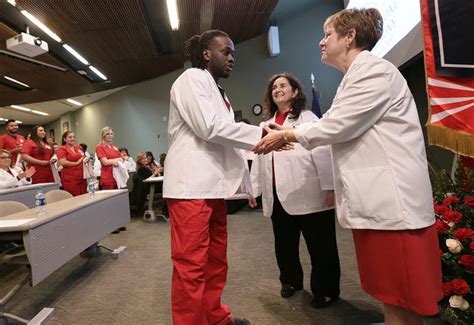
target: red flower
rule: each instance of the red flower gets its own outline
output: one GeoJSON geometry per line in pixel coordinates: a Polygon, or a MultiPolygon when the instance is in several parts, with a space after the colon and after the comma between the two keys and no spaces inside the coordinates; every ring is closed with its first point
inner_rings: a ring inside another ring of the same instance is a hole
{"type": "Polygon", "coordinates": [[[443,214],[443,219],[447,222],[452,222],[457,223],[462,219],[462,215],[461,213],[457,211],[449,210],[443,214]]]}
{"type": "Polygon", "coordinates": [[[470,288],[468,284],[465,280],[458,278],[456,278],[451,281],[451,283],[452,289],[454,294],[462,296],[463,296],[470,292],[470,288]]]}
{"type": "Polygon", "coordinates": [[[450,296],[454,294],[457,295],[463,296],[470,292],[470,288],[468,283],[464,280],[459,278],[456,278],[452,280],[453,281],[443,283],[443,292],[445,296],[450,296]]]}
{"type": "Polygon", "coordinates": [[[474,208],[474,196],[466,196],[464,202],[465,205],[469,207],[474,208]]]}
{"type": "Polygon", "coordinates": [[[466,228],[458,228],[454,233],[454,237],[459,240],[462,241],[466,239],[473,239],[474,237],[474,230],[466,228]]]}
{"type": "Polygon", "coordinates": [[[457,197],[453,196],[448,196],[442,203],[442,205],[446,207],[452,205],[454,203],[459,203],[460,201],[457,197]]]}
{"type": "Polygon", "coordinates": [[[435,226],[439,234],[440,233],[444,233],[450,230],[450,226],[445,222],[441,220],[436,220],[435,222],[435,226]]]}
{"type": "Polygon", "coordinates": [[[458,262],[459,264],[464,266],[468,271],[473,272],[474,272],[474,256],[472,255],[463,255],[459,258],[458,262]]]}
{"type": "Polygon", "coordinates": [[[439,215],[442,215],[448,211],[449,211],[449,208],[446,207],[442,205],[435,204],[434,207],[435,213],[439,215]]]}

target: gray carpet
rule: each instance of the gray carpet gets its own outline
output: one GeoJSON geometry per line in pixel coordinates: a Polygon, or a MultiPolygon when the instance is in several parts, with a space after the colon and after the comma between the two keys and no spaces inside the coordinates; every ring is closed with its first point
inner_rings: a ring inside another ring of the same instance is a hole
{"type": "MultiPolygon", "coordinates": [[[[110,235],[101,243],[113,247],[128,245],[126,255],[114,260],[107,252],[93,259],[75,258],[35,287],[25,286],[7,306],[7,310],[25,317],[31,317],[45,306],[56,308],[49,324],[171,324],[170,289],[171,269],[169,224],[161,222],[151,224],[135,218],[128,226],[128,230],[117,235],[110,235]]],[[[305,289],[289,299],[282,299],[279,294],[280,287],[273,247],[273,237],[270,219],[263,217],[260,212],[241,211],[229,217],[229,246],[228,251],[229,267],[228,282],[222,300],[230,306],[233,316],[248,318],[254,324],[365,324],[383,321],[381,305],[360,289],[358,275],[350,231],[338,228],[338,242],[342,269],[341,290],[341,300],[329,308],[321,310],[313,309],[310,304],[309,276],[305,280],[305,289]]],[[[4,295],[14,282],[24,274],[24,267],[0,265],[0,295],[4,295]]],[[[309,258],[302,238],[301,255],[305,274],[309,274],[309,258]]]]}

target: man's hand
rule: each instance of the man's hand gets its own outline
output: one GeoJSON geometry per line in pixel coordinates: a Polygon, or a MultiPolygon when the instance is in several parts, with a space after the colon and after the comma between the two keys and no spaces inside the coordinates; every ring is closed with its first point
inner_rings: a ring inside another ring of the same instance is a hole
{"type": "MultiPolygon", "coordinates": [[[[266,154],[274,150],[289,150],[289,146],[284,146],[288,144],[284,139],[284,131],[275,131],[266,126],[265,129],[268,133],[260,142],[256,144],[252,150],[257,154],[266,154]]],[[[290,143],[291,147],[292,149],[292,145],[290,143]]]]}

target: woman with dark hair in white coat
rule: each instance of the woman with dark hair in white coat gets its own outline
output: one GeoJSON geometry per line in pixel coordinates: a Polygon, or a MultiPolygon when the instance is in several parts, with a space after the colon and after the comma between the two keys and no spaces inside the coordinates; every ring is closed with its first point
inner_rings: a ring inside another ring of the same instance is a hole
{"type": "MultiPolygon", "coordinates": [[[[312,266],[310,284],[313,295],[312,306],[316,308],[324,307],[337,300],[339,295],[340,269],[335,230],[334,195],[334,183],[330,150],[328,146],[320,147],[309,152],[297,143],[294,150],[275,152],[265,155],[259,155],[254,160],[251,173],[254,195],[262,195],[263,212],[265,216],[271,217],[275,241],[275,253],[280,272],[281,296],[287,298],[303,288],[303,270],[300,262],[299,251],[300,234],[302,233],[311,258],[312,266]]],[[[295,77],[286,72],[272,76],[268,84],[264,104],[266,119],[260,126],[272,124],[295,126],[317,120],[316,115],[306,108],[306,99],[301,85],[295,77]]]]}

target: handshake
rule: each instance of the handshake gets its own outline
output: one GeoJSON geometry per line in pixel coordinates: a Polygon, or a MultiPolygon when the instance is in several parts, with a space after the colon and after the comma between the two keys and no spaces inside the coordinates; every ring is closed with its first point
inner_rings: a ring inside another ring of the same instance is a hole
{"type": "Polygon", "coordinates": [[[294,128],[291,126],[284,126],[273,123],[271,123],[263,127],[263,137],[251,150],[257,154],[266,154],[272,151],[277,151],[290,150],[294,149],[294,145],[290,142],[296,142],[293,131],[294,128]]]}

